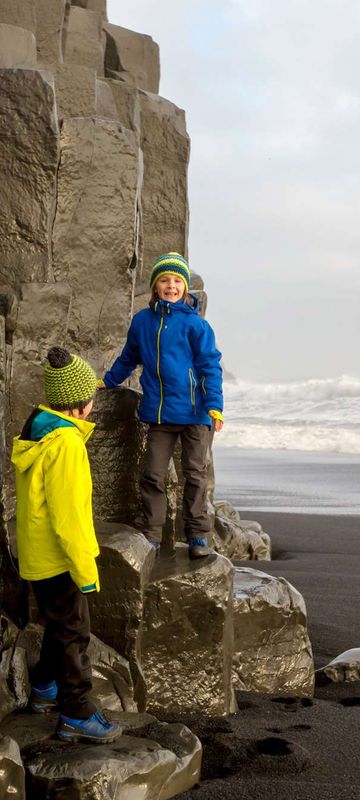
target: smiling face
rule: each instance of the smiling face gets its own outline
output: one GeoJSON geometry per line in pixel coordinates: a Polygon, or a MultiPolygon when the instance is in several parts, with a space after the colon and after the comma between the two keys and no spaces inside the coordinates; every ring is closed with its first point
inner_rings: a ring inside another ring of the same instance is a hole
{"type": "Polygon", "coordinates": [[[173,274],[165,274],[158,279],[155,285],[155,291],[159,299],[171,302],[176,302],[184,296],[185,290],[185,284],[181,277],[173,274]]]}

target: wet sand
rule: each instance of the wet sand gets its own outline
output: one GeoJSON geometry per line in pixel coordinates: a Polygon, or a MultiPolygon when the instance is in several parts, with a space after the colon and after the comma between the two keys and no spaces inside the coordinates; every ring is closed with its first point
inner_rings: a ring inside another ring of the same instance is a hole
{"type": "MultiPolygon", "coordinates": [[[[314,700],[285,699],[254,694],[238,693],[239,713],[224,718],[214,719],[186,717],[186,722],[201,739],[204,750],[202,781],[197,787],[179,796],[179,800],[305,800],[360,800],[360,682],[316,688],[314,700]]],[[[264,513],[241,510],[242,519],[257,519],[271,536],[273,549],[273,562],[254,562],[250,565],[272,574],[285,577],[303,594],[307,607],[310,638],[312,642],[316,667],[323,665],[346,649],[360,646],[360,517],[281,513],[264,513]]]]}

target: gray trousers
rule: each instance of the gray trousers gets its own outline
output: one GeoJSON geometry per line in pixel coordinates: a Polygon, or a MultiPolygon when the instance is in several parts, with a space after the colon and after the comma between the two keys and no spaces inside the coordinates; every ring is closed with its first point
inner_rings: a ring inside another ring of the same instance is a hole
{"type": "Polygon", "coordinates": [[[140,481],[140,489],[142,498],[144,531],[157,541],[161,541],[162,529],[166,521],[167,505],[165,490],[165,482],[170,460],[173,455],[178,438],[180,437],[182,449],[181,461],[184,479],[183,509],[184,531],[187,538],[203,536],[209,532],[210,526],[207,511],[207,452],[209,441],[209,428],[205,425],[186,425],[150,424],[143,472],[140,481]]]}

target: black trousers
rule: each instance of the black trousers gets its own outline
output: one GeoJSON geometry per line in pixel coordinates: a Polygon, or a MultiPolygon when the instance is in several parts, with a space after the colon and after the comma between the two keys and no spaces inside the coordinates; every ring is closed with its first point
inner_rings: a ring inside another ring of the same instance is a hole
{"type": "Polygon", "coordinates": [[[33,682],[49,682],[56,680],[58,688],[58,702],[61,713],[74,718],[85,719],[94,713],[96,706],[89,697],[92,687],[90,659],[86,651],[90,640],[90,621],[87,597],[82,594],[67,572],[51,578],[32,582],[32,586],[38,606],[46,622],[39,661],[34,670],[33,682]]]}
{"type": "Polygon", "coordinates": [[[209,531],[210,527],[207,511],[207,452],[209,441],[209,428],[205,425],[186,425],[150,424],[143,471],[140,483],[145,531],[155,540],[161,541],[162,528],[166,520],[167,506],[165,490],[165,482],[170,459],[173,455],[176,443],[180,436],[182,450],[181,460],[184,479],[183,510],[184,531],[187,538],[206,535],[209,531]]]}

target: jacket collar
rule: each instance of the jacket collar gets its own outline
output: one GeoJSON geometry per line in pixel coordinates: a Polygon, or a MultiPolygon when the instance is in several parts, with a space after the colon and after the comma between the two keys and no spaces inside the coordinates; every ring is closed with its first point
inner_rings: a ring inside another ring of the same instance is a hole
{"type": "Polygon", "coordinates": [[[95,423],[69,416],[60,411],[56,411],[44,405],[41,404],[37,407],[41,410],[54,415],[74,425],[78,429],[82,436],[85,442],[89,439],[95,427],[95,423]]]}
{"type": "Polygon", "coordinates": [[[184,302],[182,299],[174,303],[158,299],[158,300],[151,299],[149,303],[150,309],[156,314],[162,314],[160,313],[168,314],[180,312],[199,314],[199,303],[197,298],[193,294],[188,294],[184,302]]]}

